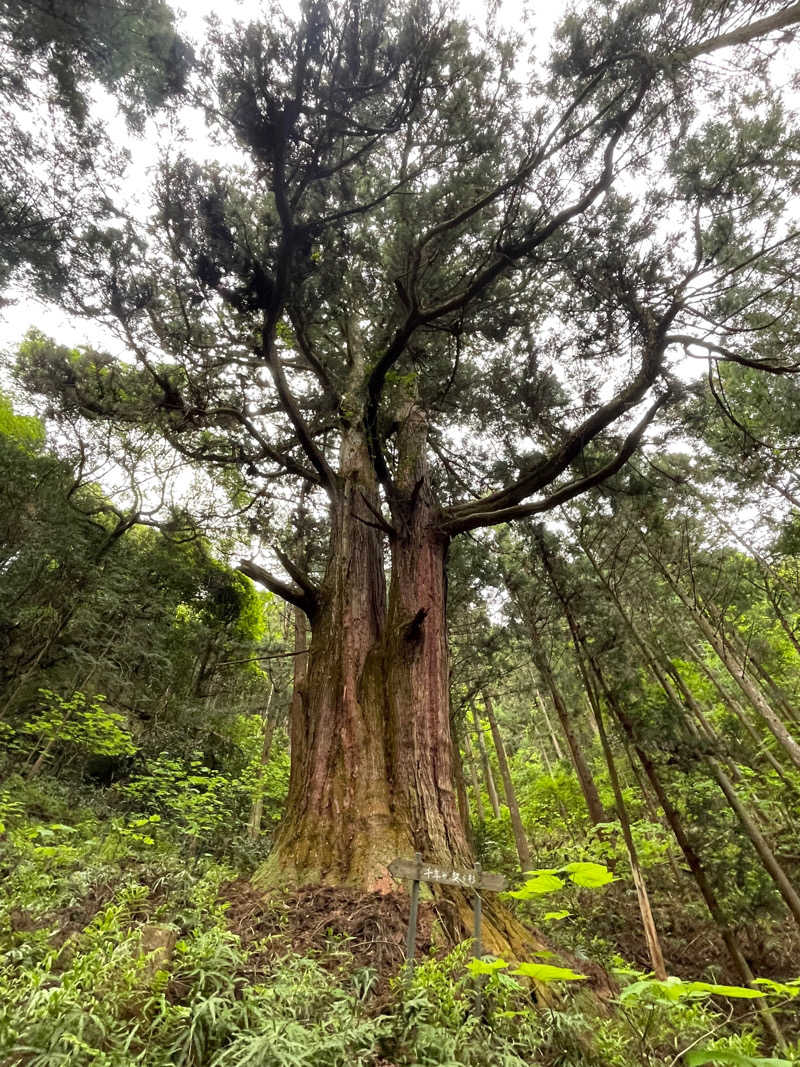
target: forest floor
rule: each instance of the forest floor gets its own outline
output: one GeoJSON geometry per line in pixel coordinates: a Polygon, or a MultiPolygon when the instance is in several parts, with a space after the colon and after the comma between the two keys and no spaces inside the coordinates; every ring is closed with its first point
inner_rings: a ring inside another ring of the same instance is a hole
{"type": "MultiPolygon", "coordinates": [[[[415,969],[404,966],[409,897],[401,891],[385,894],[319,887],[266,895],[247,880],[247,862],[191,849],[174,827],[131,825],[100,805],[75,805],[63,791],[42,782],[23,802],[8,803],[0,843],[0,1067],[130,1067],[240,1067],[663,1067],[688,1063],[682,1052],[707,1044],[716,1051],[708,1063],[751,1065],[770,1050],[750,1001],[686,997],[668,1003],[643,981],[642,951],[628,887],[618,882],[587,898],[589,915],[573,928],[563,924],[550,938],[558,965],[568,958],[575,970],[608,975],[617,994],[599,997],[594,982],[560,982],[555,1008],[538,1009],[529,983],[503,968],[479,977],[470,971],[471,943],[451,947],[444,939],[441,906],[432,900],[420,902],[415,969]]],[[[671,971],[688,979],[726,979],[710,930],[675,903],[674,914],[659,913],[671,971]]],[[[788,978],[798,971],[797,936],[776,923],[752,928],[751,957],[765,977],[788,978]]],[[[799,1025],[791,1005],[778,1008],[788,1037],[799,1025]]]]}

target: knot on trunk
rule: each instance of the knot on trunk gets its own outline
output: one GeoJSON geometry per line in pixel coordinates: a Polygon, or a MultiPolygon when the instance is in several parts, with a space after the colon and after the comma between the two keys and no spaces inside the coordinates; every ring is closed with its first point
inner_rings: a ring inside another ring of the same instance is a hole
{"type": "Polygon", "coordinates": [[[404,629],[403,634],[405,640],[411,642],[417,642],[420,638],[424,621],[428,613],[428,609],[421,608],[409,623],[407,623],[404,629]]]}

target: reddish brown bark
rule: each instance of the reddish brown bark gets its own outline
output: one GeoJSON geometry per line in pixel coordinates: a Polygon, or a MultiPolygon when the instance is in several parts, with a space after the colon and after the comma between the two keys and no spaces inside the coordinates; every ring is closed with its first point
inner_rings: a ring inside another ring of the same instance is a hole
{"type": "Polygon", "coordinates": [[[381,637],[386,614],[382,543],[368,505],[377,505],[377,491],[364,440],[353,433],[342,443],[342,489],[332,511],[331,551],[311,626],[311,642],[305,674],[293,700],[291,731],[292,757],[286,813],[267,864],[259,871],[259,880],[303,883],[323,881],[338,884],[375,882],[398,848],[393,836],[389,782],[381,710],[361,696],[362,677],[367,657],[381,637]]]}
{"type": "Polygon", "coordinates": [[[422,410],[412,403],[405,412],[398,438],[399,461],[391,516],[396,533],[391,546],[392,573],[387,622],[379,667],[388,724],[387,739],[396,818],[401,820],[416,848],[431,857],[460,863],[471,862],[471,852],[459,814],[455,789],[457,753],[452,742],[449,699],[449,659],[446,628],[446,559],[450,540],[438,530],[438,514],[430,487],[426,453],[427,427],[422,410]]]}
{"type": "Polygon", "coordinates": [[[458,804],[456,753],[452,740],[449,705],[449,664],[446,633],[446,558],[449,540],[440,532],[427,481],[424,419],[412,405],[406,413],[397,439],[401,462],[392,500],[391,583],[387,604],[378,492],[364,440],[353,431],[346,439],[342,465],[343,489],[332,513],[331,553],[313,617],[307,673],[295,697],[292,718],[292,762],[287,810],[271,856],[257,876],[260,881],[391,887],[387,867],[392,858],[420,851],[429,859],[471,865],[471,852],[458,804]]]}

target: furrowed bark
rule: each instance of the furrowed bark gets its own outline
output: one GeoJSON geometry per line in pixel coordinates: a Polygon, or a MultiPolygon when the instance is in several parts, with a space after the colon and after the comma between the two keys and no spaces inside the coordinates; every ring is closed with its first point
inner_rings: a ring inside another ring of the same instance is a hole
{"type": "Polygon", "coordinates": [[[406,846],[393,815],[390,780],[385,748],[382,709],[363,696],[362,677],[367,658],[381,637],[386,615],[382,536],[374,527],[367,501],[377,507],[377,488],[363,437],[352,429],[344,438],[341,451],[341,490],[331,509],[331,546],[327,568],[311,623],[311,640],[308,655],[295,658],[308,661],[293,698],[291,730],[292,758],[286,814],[276,836],[274,850],[256,877],[259,882],[315,883],[373,885],[386,878],[385,866],[406,846]]]}
{"type": "Polygon", "coordinates": [[[411,401],[401,413],[397,444],[398,460],[390,504],[395,535],[391,539],[392,573],[384,638],[378,655],[371,658],[368,668],[369,686],[381,694],[387,723],[387,760],[392,783],[395,815],[409,830],[416,848],[432,859],[471,864],[471,851],[458,810],[456,788],[458,752],[453,744],[449,700],[449,655],[446,630],[446,559],[450,541],[440,530],[430,482],[427,459],[427,423],[421,408],[411,401]]]}

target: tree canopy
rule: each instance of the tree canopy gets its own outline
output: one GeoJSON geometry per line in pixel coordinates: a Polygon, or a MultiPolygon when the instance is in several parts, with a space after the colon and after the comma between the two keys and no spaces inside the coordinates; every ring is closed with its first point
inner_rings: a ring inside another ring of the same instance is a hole
{"type": "MultiPolygon", "coordinates": [[[[138,366],[113,364],[102,374],[79,375],[71,399],[120,418],[154,420],[177,448],[199,462],[233,465],[261,503],[303,482],[336,496],[340,441],[350,425],[364,431],[374,472],[389,499],[402,462],[399,432],[411,404],[424,414],[444,530],[450,534],[548,509],[620,467],[657,411],[686,389],[674,368],[682,350],[780,373],[793,369],[798,310],[792,269],[797,133],[764,52],[754,52],[748,41],[774,43],[796,13],[769,5],[609,5],[566,18],[545,63],[520,77],[524,39],[490,28],[482,35],[431,6],[307,4],[296,23],[274,11],[268,21],[212,31],[190,91],[227,155],[205,165],[176,150],[160,166],[151,226],[109,232],[107,255],[75,287],[93,284],[93,308],[112,316],[138,366]],[[723,50],[724,68],[705,59],[723,50]]],[[[49,388],[64,375],[40,352],[40,384],[49,388]]]]}

